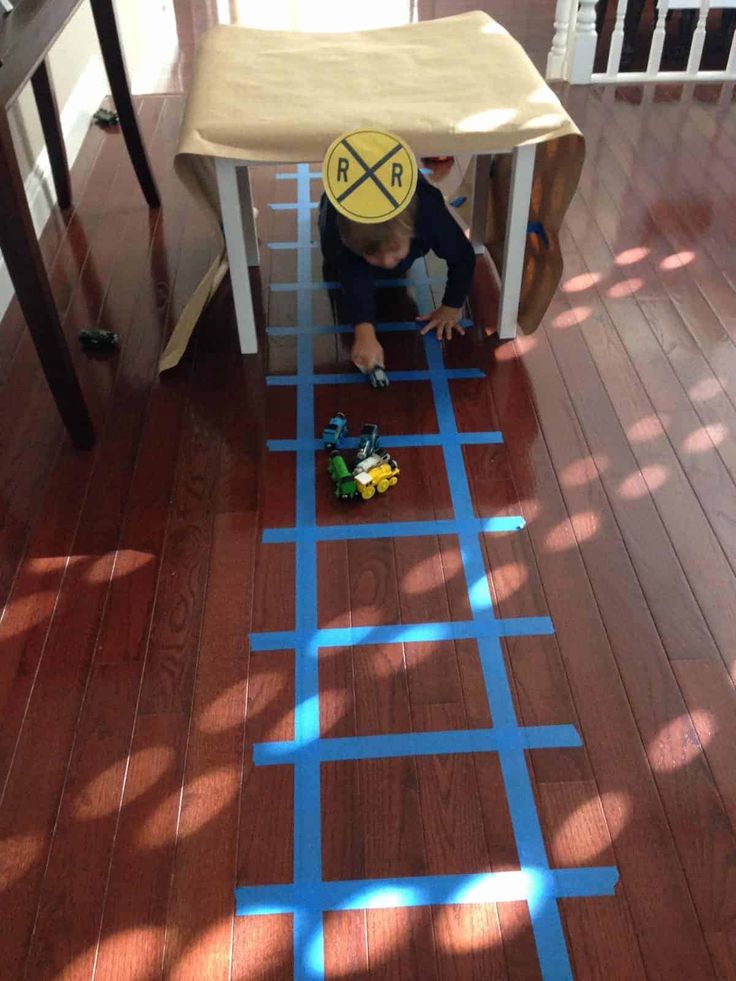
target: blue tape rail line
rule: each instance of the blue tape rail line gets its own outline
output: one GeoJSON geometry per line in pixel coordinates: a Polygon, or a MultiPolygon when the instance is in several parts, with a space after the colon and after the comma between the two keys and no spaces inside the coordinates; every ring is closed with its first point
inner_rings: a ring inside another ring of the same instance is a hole
{"type": "MultiPolygon", "coordinates": [[[[402,447],[441,446],[448,442],[454,441],[464,445],[478,445],[499,444],[503,442],[502,433],[489,431],[490,432],[466,432],[453,434],[428,433],[400,435],[381,435],[381,442],[384,447],[402,447]]],[[[323,449],[323,442],[315,437],[302,444],[298,440],[280,439],[267,440],[268,449],[275,452],[306,452],[323,449]]],[[[340,446],[349,449],[357,448],[359,437],[349,437],[342,440],[340,446]]]]}
{"type": "MultiPolygon", "coordinates": [[[[304,284],[297,282],[278,282],[269,284],[272,292],[293,292],[307,289],[312,290],[335,290],[340,288],[340,283],[336,281],[324,281],[314,283],[304,284]]],[[[408,278],[389,278],[376,281],[373,285],[378,288],[416,287],[417,283],[410,277],[408,278]]],[[[429,285],[444,284],[445,279],[441,277],[434,277],[421,280],[420,285],[429,285]]]]}
{"type": "MultiPolygon", "coordinates": [[[[311,387],[315,385],[360,384],[366,384],[366,377],[356,372],[341,374],[310,374],[302,379],[299,375],[268,375],[266,381],[268,386],[277,387],[291,387],[296,386],[298,391],[307,386],[311,387]]],[[[434,369],[424,371],[391,371],[390,376],[391,381],[421,381],[432,380],[436,372],[434,369]]],[[[484,377],[483,373],[476,369],[444,369],[439,373],[453,380],[462,379],[475,379],[484,377]]]]}
{"type": "MultiPolygon", "coordinates": [[[[297,211],[297,242],[283,244],[297,251],[297,283],[274,285],[297,292],[297,327],[268,327],[271,335],[297,337],[297,374],[268,377],[267,384],[296,387],[297,418],[295,439],[268,441],[271,451],[296,453],[296,527],[265,529],[264,542],[294,542],[296,604],[294,629],[251,634],[251,651],[295,649],[295,719],[293,740],[254,745],[254,763],[265,766],[287,763],[294,767],[294,825],[293,882],[283,885],[238,887],[235,908],[239,915],[293,914],[294,974],[299,981],[324,980],[323,912],[330,910],[383,908],[526,900],[544,979],[573,978],[557,905],[560,898],[612,894],[619,875],[614,867],[550,869],[525,757],[525,750],[579,746],[581,741],[574,725],[524,726],[518,724],[500,641],[501,637],[550,635],[554,627],[547,616],[504,619],[495,615],[483,554],[482,537],[485,533],[517,531],[525,526],[521,516],[483,518],[475,515],[462,446],[501,444],[501,433],[465,433],[458,431],[449,386],[451,379],[484,377],[480,370],[445,368],[441,344],[425,335],[426,371],[391,372],[391,382],[423,380],[431,384],[438,423],[438,433],[381,437],[386,446],[440,446],[448,473],[452,473],[451,493],[454,516],[451,520],[386,523],[347,522],[343,525],[316,524],[316,458],[322,447],[314,432],[314,385],[366,382],[360,374],[314,374],[312,336],[349,330],[348,326],[314,326],[312,319],[313,291],[334,285],[312,282],[310,182],[321,175],[304,165],[277,177],[296,180],[296,203],[271,206],[297,211]],[[322,879],[320,769],[322,762],[481,752],[498,754],[520,862],[519,871],[334,882],[322,879]],[[409,733],[321,739],[319,719],[318,657],[321,647],[451,641],[471,638],[477,643],[493,726],[486,729],[409,733]],[[458,537],[472,618],[462,621],[319,629],[317,614],[317,541],[448,535],[458,537]]],[[[431,287],[436,281],[413,269],[406,282],[415,288],[420,309],[432,309],[431,287]]],[[[413,322],[380,325],[385,330],[417,330],[413,322]]]]}
{"type": "Polygon", "coordinates": [[[293,885],[276,885],[236,888],[236,914],[241,915],[270,915],[291,912],[302,902],[311,910],[361,910],[453,904],[497,903],[522,900],[533,901],[542,896],[548,899],[592,897],[612,894],[617,880],[617,870],[610,867],[585,867],[580,869],[534,870],[456,875],[409,877],[348,881],[329,881],[320,883],[310,895],[296,896],[293,885]]]}
{"type": "MultiPolygon", "coordinates": [[[[450,520],[432,520],[411,522],[354,524],[348,533],[351,540],[367,540],[389,538],[447,535],[456,535],[461,530],[466,531],[470,525],[450,520]]],[[[267,543],[293,542],[299,539],[315,541],[335,541],[346,540],[346,525],[315,525],[301,528],[273,528],[264,530],[263,541],[267,543]]],[[[472,528],[479,533],[492,533],[516,531],[524,527],[526,521],[520,516],[491,518],[477,518],[472,523],[472,528]]]]}
{"type": "MultiPolygon", "coordinates": [[[[416,332],[419,326],[416,321],[408,321],[404,322],[378,322],[375,329],[379,332],[416,332]]],[[[333,334],[352,333],[354,326],[347,324],[339,325],[314,325],[304,329],[304,332],[312,334],[333,334]]],[[[300,327],[279,326],[270,326],[265,329],[270,336],[296,336],[303,331],[300,327]]],[[[471,320],[464,319],[459,322],[465,328],[470,328],[474,325],[471,320]]]]}

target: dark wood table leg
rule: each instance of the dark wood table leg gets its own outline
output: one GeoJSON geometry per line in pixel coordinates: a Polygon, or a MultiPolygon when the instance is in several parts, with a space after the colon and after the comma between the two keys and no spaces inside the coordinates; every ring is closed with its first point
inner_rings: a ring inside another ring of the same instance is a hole
{"type": "Polygon", "coordinates": [[[71,189],[68,162],[59,117],[58,108],[53,87],[49,75],[46,60],[42,60],[30,79],[49,156],[58,203],[61,209],[69,208],[71,204],[71,189]]]}
{"type": "Polygon", "coordinates": [[[23,313],[30,331],[49,385],[61,416],[75,446],[80,449],[90,449],[94,444],[95,434],[84,398],[62,330],[29,210],[12,140],[9,122],[5,110],[0,113],[0,246],[23,313]]]}
{"type": "Polygon", "coordinates": [[[112,0],[91,0],[92,12],[115,107],[119,117],[121,127],[131,160],[146,200],[150,207],[154,208],[160,205],[158,192],[138,126],[137,119],[131,98],[126,68],[120,44],[118,29],[112,0]]]}

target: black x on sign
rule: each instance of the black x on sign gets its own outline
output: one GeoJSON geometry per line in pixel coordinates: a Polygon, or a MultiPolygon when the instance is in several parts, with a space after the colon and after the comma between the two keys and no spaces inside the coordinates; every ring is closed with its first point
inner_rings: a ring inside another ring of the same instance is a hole
{"type": "Polygon", "coordinates": [[[417,183],[417,165],[413,154],[406,144],[394,135],[379,130],[358,130],[339,137],[326,153],[323,169],[323,178],[327,195],[338,211],[357,222],[372,223],[384,221],[400,213],[412,198],[417,183]]]}

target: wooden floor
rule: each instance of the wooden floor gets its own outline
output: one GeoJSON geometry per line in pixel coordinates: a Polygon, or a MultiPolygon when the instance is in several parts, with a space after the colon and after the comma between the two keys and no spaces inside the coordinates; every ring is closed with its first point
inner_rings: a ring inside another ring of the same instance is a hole
{"type": "MultiPolygon", "coordinates": [[[[266,388],[263,375],[294,370],[294,338],[271,338],[257,358],[240,358],[228,286],[214,300],[181,367],[157,378],[158,350],[218,243],[170,169],[195,38],[217,18],[206,0],[176,0],[181,49],[175,63],[161,65],[160,92],[139,99],[141,122],[163,197],[160,214],[145,209],[118,133],[91,129],[73,171],[75,210],[53,216],[41,240],[55,295],[101,438],[93,453],[76,452],[65,439],[18,309],[12,306],[0,327],[0,604],[0,864],[3,979],[286,979],[292,976],[291,919],[233,917],[234,886],[291,882],[292,768],[253,766],[252,745],[293,735],[294,652],[248,653],[247,633],[293,627],[294,546],[261,543],[262,529],[294,524],[294,458],[266,451],[264,438],[295,436],[294,390],[266,388]],[[121,351],[111,360],[88,360],[77,348],[76,333],[94,324],[120,332],[121,351]]],[[[551,867],[615,865],[621,876],[614,895],[559,902],[575,978],[736,979],[736,434],[736,112],[720,89],[602,90],[580,87],[562,95],[589,142],[585,173],[564,230],[564,283],[538,333],[498,347],[478,331],[448,347],[447,364],[483,368],[486,379],[451,384],[460,430],[501,429],[505,444],[465,448],[477,514],[524,514],[526,531],[484,537],[493,598],[502,617],[551,616],[557,633],[503,642],[518,718],[526,725],[575,724],[585,748],[529,752],[533,786],[551,867]]],[[[493,753],[326,764],[323,768],[323,877],[344,879],[511,870],[520,867],[499,763],[493,753]]],[[[439,979],[538,978],[540,972],[527,905],[518,902],[327,914],[325,928],[328,978],[439,979]]],[[[323,650],[320,660],[322,736],[479,728],[491,722],[475,643],[465,641],[323,650]]],[[[320,627],[467,618],[457,541],[444,537],[320,544],[317,559],[320,627]]],[[[374,394],[366,385],[318,388],[315,426],[340,407],[393,433],[436,430],[429,386],[414,382],[374,394]]],[[[372,507],[369,520],[430,520],[451,517],[448,481],[438,447],[401,450],[402,483],[372,507]]],[[[483,6],[515,32],[543,68],[554,5],[489,2],[483,6]]],[[[294,214],[266,206],[293,199],[294,185],[264,171],[255,186],[263,242],[295,239],[294,214]]],[[[294,256],[264,248],[260,279],[270,324],[296,323],[295,294],[268,292],[268,283],[295,279],[294,256]]],[[[422,367],[422,346],[414,336],[390,335],[386,350],[394,368],[422,367]]],[[[331,336],[315,343],[317,371],[349,370],[348,350],[331,336]]],[[[496,293],[481,268],[472,296],[478,324],[494,323],[496,293]]],[[[317,486],[319,521],[346,521],[322,475],[317,486]]],[[[419,4],[423,16],[442,16],[466,4],[419,4]]],[[[329,317],[326,293],[317,295],[314,310],[329,317]]],[[[393,298],[407,317],[410,299],[393,298]]]]}

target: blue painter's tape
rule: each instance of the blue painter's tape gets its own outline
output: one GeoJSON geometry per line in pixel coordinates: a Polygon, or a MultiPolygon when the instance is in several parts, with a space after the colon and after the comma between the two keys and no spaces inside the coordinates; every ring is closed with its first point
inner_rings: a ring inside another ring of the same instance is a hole
{"type": "MultiPolygon", "coordinates": [[[[442,446],[449,442],[455,442],[461,445],[483,445],[504,443],[501,432],[488,431],[490,432],[446,434],[435,433],[398,435],[381,435],[381,444],[387,448],[442,446]]],[[[303,444],[297,439],[276,439],[267,441],[268,449],[273,452],[303,452],[318,451],[324,448],[322,440],[314,438],[303,444]]],[[[345,437],[339,447],[347,449],[357,448],[359,437],[345,437]]]]}
{"type": "MultiPolygon", "coordinates": [[[[384,446],[441,445],[451,485],[454,519],[446,521],[317,526],[315,452],[322,444],[315,436],[314,385],[364,382],[361,375],[314,375],[311,336],[353,330],[349,325],[313,326],[311,298],[315,289],[333,288],[338,284],[310,282],[312,259],[310,181],[321,175],[301,164],[293,174],[279,175],[280,179],[297,178],[297,204],[276,204],[276,209],[297,209],[297,243],[272,243],[273,247],[297,249],[297,283],[274,284],[275,291],[297,291],[297,327],[269,328],[273,336],[297,336],[297,371],[295,376],[271,376],[268,385],[296,385],[297,427],[296,439],[270,441],[269,448],[296,453],[296,528],[266,530],[264,541],[295,541],[296,593],[295,630],[251,635],[251,650],[295,649],[295,740],[254,746],[254,757],[260,766],[286,762],[294,766],[294,881],[291,885],[246,887],[236,890],[238,914],[292,913],[294,926],[294,976],[300,981],[324,981],[323,910],[526,900],[544,979],[572,978],[557,901],[561,897],[611,894],[618,877],[614,868],[550,870],[525,758],[525,750],[581,745],[573,726],[520,727],[517,721],[500,638],[554,633],[548,616],[496,620],[481,542],[482,533],[523,528],[523,517],[481,518],[475,515],[461,446],[501,442],[500,433],[458,433],[448,380],[484,377],[476,369],[445,369],[441,345],[426,336],[427,372],[392,372],[392,381],[428,381],[433,389],[439,433],[384,437],[384,446]],[[466,752],[498,752],[521,866],[520,872],[323,883],[321,861],[320,762],[466,752]],[[492,729],[320,739],[318,661],[320,647],[476,639],[493,722],[492,729]],[[472,614],[470,621],[318,629],[316,541],[457,534],[472,614]]],[[[424,263],[411,269],[407,280],[381,281],[380,286],[412,285],[424,313],[433,308],[431,285],[445,281],[428,277],[424,263]]],[[[417,330],[414,322],[378,325],[386,331],[417,330]]]]}
{"type": "MultiPolygon", "coordinates": [[[[296,242],[270,242],[266,244],[269,249],[277,251],[285,251],[294,250],[305,247],[296,242]]],[[[315,249],[319,247],[318,243],[316,241],[310,243],[309,247],[315,249]]],[[[295,333],[299,328],[294,328],[295,333]]]]}
{"type": "Polygon", "coordinates": [[[323,882],[310,893],[287,884],[281,885],[242,887],[236,889],[236,915],[268,915],[289,913],[296,909],[351,910],[403,908],[436,905],[454,905],[524,901],[539,897],[551,899],[612,895],[618,879],[616,867],[595,867],[555,869],[522,869],[517,871],[439,876],[402,877],[367,880],[323,882]]]}
{"type": "MultiPolygon", "coordinates": [[[[299,290],[332,290],[341,288],[341,284],[336,281],[329,281],[315,282],[309,281],[305,282],[279,282],[270,284],[271,292],[291,292],[299,290]]],[[[416,286],[416,282],[412,278],[380,279],[374,282],[374,288],[394,288],[416,286]]],[[[445,283],[445,279],[440,277],[426,279],[427,284],[445,283]]]]}
{"type": "MultiPolygon", "coordinates": [[[[294,667],[295,701],[294,738],[300,744],[309,744],[319,737],[319,684],[317,650],[313,640],[317,625],[317,560],[315,547],[300,541],[295,549],[295,623],[306,639],[296,650],[294,667]]],[[[322,880],[320,768],[318,764],[303,759],[294,769],[294,813],[299,816],[294,825],[293,860],[294,883],[307,891],[322,880]]],[[[294,976],[301,981],[320,981],[324,976],[324,952],[322,914],[315,911],[295,911],[293,922],[294,946],[294,976]],[[308,950],[312,960],[305,960],[308,950]]],[[[302,284],[308,282],[311,270],[310,193],[307,165],[297,167],[297,277],[302,284]]],[[[296,524],[314,524],[316,517],[314,454],[298,457],[296,472],[296,524]]],[[[299,384],[297,388],[297,438],[306,439],[314,433],[314,390],[312,385],[299,384]]],[[[301,376],[313,370],[312,337],[304,332],[297,338],[297,375],[301,376]]],[[[312,319],[312,295],[307,289],[300,289],[297,295],[297,324],[308,325],[312,319]]]]}
{"type": "MultiPolygon", "coordinates": [[[[340,325],[321,325],[305,327],[270,326],[265,329],[268,335],[275,336],[295,336],[302,332],[314,334],[344,334],[353,333],[354,327],[348,324],[340,325]]],[[[406,321],[404,322],[379,322],[375,325],[377,332],[387,333],[396,332],[416,332],[420,326],[416,321],[406,321]]],[[[474,326],[471,320],[464,319],[459,322],[466,329],[470,329],[474,326]]]]}
{"type": "Polygon", "coordinates": [[[507,637],[552,635],[554,631],[551,620],[547,617],[514,618],[383,625],[320,629],[305,639],[301,631],[277,631],[250,634],[251,651],[260,651],[292,649],[313,641],[317,647],[343,647],[367,644],[389,644],[478,639],[484,637],[507,637]]]}
{"type": "Polygon", "coordinates": [[[445,535],[456,535],[461,532],[482,533],[495,533],[517,531],[526,526],[522,516],[504,516],[493,518],[478,518],[468,522],[461,523],[453,520],[442,520],[411,522],[381,523],[353,523],[333,526],[321,525],[265,529],[263,533],[263,543],[283,543],[301,540],[314,542],[319,541],[342,541],[383,539],[445,535]]]}
{"type": "MultiPolygon", "coordinates": [[[[276,174],[276,180],[292,180],[297,179],[301,176],[304,180],[304,174],[302,174],[298,171],[294,171],[290,172],[282,172],[276,174]]],[[[312,180],[321,179],[322,175],[321,171],[317,170],[318,171],[309,171],[307,175],[307,179],[312,180]]]]}
{"type": "MultiPolygon", "coordinates": [[[[301,206],[297,203],[284,203],[279,202],[275,203],[270,203],[268,206],[273,210],[298,210],[301,206]]],[[[318,209],[318,202],[311,202],[303,206],[311,210],[318,209]]]]}
{"type": "MultiPolygon", "coordinates": [[[[522,866],[547,869],[548,863],[523,750],[502,749],[499,754],[512,823],[522,866]]],[[[529,900],[530,914],[543,977],[559,979],[572,977],[557,903],[542,897],[529,900]]],[[[477,620],[494,615],[492,600],[483,556],[477,535],[461,534],[459,540],[472,614],[477,620]]],[[[514,722],[515,716],[508,683],[497,637],[487,636],[478,641],[482,661],[491,650],[499,655],[484,665],[484,677],[495,724],[514,722]]],[[[439,374],[437,368],[444,363],[439,346],[425,344],[428,367],[433,371],[432,382],[439,431],[445,433],[456,432],[456,423],[447,378],[439,374]]],[[[457,444],[448,443],[443,448],[448,473],[463,475],[465,479],[450,482],[455,517],[465,521],[474,512],[461,449],[457,444]]],[[[420,308],[427,312],[434,306],[428,283],[417,281],[417,298],[420,308]]]]}
{"type": "MultiPolygon", "coordinates": [[[[316,374],[303,377],[299,375],[270,375],[265,378],[268,386],[282,387],[315,385],[336,384],[365,384],[365,376],[357,372],[352,374],[316,374]]],[[[437,373],[433,371],[391,371],[391,383],[402,381],[416,381],[431,380],[437,373]]],[[[442,374],[451,379],[474,379],[484,377],[484,373],[476,369],[445,369],[442,374]]]]}
{"type": "Polygon", "coordinates": [[[295,763],[304,756],[326,762],[485,752],[495,752],[508,749],[521,750],[580,747],[581,741],[575,727],[569,725],[522,727],[514,726],[469,730],[451,730],[440,732],[411,732],[387,735],[321,739],[309,745],[299,744],[293,741],[263,743],[254,745],[254,763],[259,766],[295,763]]]}

